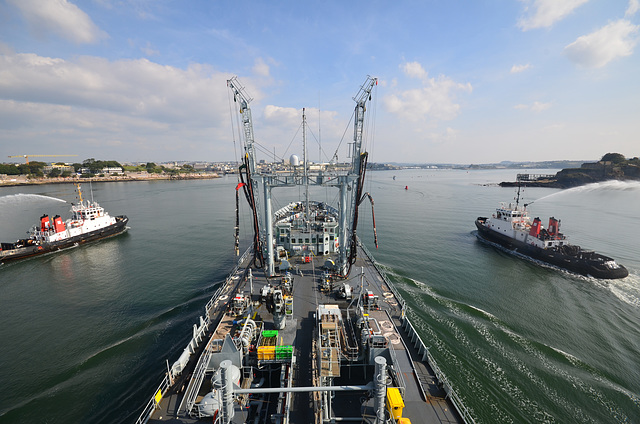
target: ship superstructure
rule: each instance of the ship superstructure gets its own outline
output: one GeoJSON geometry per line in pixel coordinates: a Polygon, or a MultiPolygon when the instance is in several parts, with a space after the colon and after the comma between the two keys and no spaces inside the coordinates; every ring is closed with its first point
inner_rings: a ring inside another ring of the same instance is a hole
{"type": "MultiPolygon", "coordinates": [[[[240,170],[241,180],[235,192],[243,192],[250,206],[254,232],[253,243],[239,260],[237,266],[205,307],[205,313],[194,327],[192,339],[178,359],[167,370],[165,377],[139,418],[140,423],[178,422],[251,423],[325,423],[342,421],[372,423],[473,422],[472,417],[438,367],[406,316],[407,308],[399,293],[379,269],[356,235],[358,207],[369,195],[363,187],[367,156],[363,151],[364,111],[378,80],[368,77],[357,95],[351,163],[339,165],[333,163],[309,165],[305,152],[302,164],[293,162],[287,171],[259,171],[256,165],[249,96],[234,77],[228,83],[240,112],[240,125],[244,138],[244,159],[240,170]],[[304,198],[272,211],[272,190],[297,186],[305,187],[304,198]],[[338,205],[334,206],[309,199],[309,185],[332,187],[338,191],[338,205]]],[[[303,129],[307,119],[303,111],[303,129]]]]}

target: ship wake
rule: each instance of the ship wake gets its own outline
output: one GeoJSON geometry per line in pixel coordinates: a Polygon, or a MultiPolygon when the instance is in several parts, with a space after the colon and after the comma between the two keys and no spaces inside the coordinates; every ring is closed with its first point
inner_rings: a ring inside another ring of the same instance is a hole
{"type": "Polygon", "coordinates": [[[411,304],[410,317],[430,348],[431,352],[460,393],[472,393],[473,397],[466,397],[465,404],[472,410],[474,415],[495,422],[556,422],[564,416],[574,417],[578,422],[591,423],[599,422],[603,414],[614,422],[626,422],[631,420],[619,405],[621,397],[635,405],[639,404],[638,396],[584,362],[578,357],[548,343],[535,340],[512,328],[499,317],[477,306],[454,300],[438,294],[432,287],[420,281],[390,273],[392,279],[399,282],[398,287],[407,294],[411,304]],[[592,406],[578,403],[568,394],[576,390],[583,392],[591,400],[592,406]],[[536,400],[542,397],[551,398],[557,410],[544,409],[536,400]],[[600,419],[591,412],[593,405],[598,405],[600,419]]]}

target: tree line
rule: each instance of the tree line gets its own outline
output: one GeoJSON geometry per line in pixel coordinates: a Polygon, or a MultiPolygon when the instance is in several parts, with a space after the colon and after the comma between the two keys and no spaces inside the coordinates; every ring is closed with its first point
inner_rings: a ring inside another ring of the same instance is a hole
{"type": "MultiPolygon", "coordinates": [[[[144,165],[134,166],[122,166],[118,161],[106,161],[89,158],[80,163],[72,163],[73,173],[78,173],[82,169],[88,169],[89,173],[83,174],[83,176],[90,177],[102,174],[103,168],[121,168],[126,171],[135,172],[145,171],[149,173],[164,173],[162,172],[175,173],[193,172],[195,171],[192,165],[185,164],[179,169],[168,169],[163,166],[150,162],[144,165]]],[[[44,168],[49,165],[44,162],[36,161],[32,161],[28,164],[21,164],[17,165],[11,164],[0,164],[0,174],[11,175],[29,175],[37,177],[45,177],[44,168]]],[[[69,177],[72,173],[70,170],[61,171],[60,169],[54,168],[46,175],[49,177],[69,177]]],[[[66,165],[63,163],[54,163],[57,165],[66,165]]]]}

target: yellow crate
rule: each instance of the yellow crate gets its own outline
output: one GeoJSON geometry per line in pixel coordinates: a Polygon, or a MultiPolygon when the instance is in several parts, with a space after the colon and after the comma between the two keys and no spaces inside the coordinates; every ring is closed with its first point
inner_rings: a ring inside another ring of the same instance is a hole
{"type": "Polygon", "coordinates": [[[257,350],[258,356],[258,360],[275,360],[275,346],[260,346],[257,350]]]}
{"type": "Polygon", "coordinates": [[[402,412],[404,407],[404,403],[401,395],[398,388],[387,388],[386,402],[386,406],[394,420],[402,419],[402,412]]]}

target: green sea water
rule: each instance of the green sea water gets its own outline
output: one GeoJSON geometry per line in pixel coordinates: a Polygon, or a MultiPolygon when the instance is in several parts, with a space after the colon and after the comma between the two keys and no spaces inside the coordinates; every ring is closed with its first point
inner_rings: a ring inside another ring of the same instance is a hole
{"type": "MultiPolygon", "coordinates": [[[[370,172],[366,189],[374,196],[379,249],[374,248],[369,205],[362,204],[359,235],[412,306],[410,315],[433,354],[478,423],[514,422],[585,423],[640,422],[640,251],[636,245],[640,234],[640,183],[606,182],[570,190],[530,188],[523,193],[533,216],[562,218],[562,229],[573,242],[611,256],[631,270],[624,280],[606,281],[578,276],[515,256],[476,239],[473,220],[491,213],[500,201],[512,201],[515,192],[493,184],[516,178],[513,170],[485,171],[406,170],[394,172],[370,172]]],[[[113,215],[129,215],[131,228],[121,236],[64,251],[0,266],[0,382],[0,423],[107,423],[134,422],[160,381],[167,366],[179,357],[208,298],[234,265],[233,238],[236,177],[213,180],[92,184],[93,197],[113,215]]],[[[66,216],[75,195],[71,184],[0,188],[0,239],[7,242],[22,236],[45,213],[66,216]]],[[[297,188],[292,192],[274,190],[274,209],[304,195],[297,188]]],[[[330,189],[314,189],[312,198],[334,204],[338,192],[330,189]]],[[[244,206],[241,229],[248,239],[251,226],[244,206]]]]}

